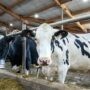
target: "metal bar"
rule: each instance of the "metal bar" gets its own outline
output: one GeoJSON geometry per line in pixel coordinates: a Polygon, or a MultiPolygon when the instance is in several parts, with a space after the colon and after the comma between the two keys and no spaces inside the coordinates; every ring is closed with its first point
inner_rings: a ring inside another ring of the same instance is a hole
{"type": "Polygon", "coordinates": [[[71,19],[67,19],[62,21],[58,21],[50,24],[52,26],[61,25],[69,23],[77,22],[77,21],[90,19],[90,14],[88,15],[86,15],[75,17],[71,19]]]}
{"type": "MultiPolygon", "coordinates": [[[[11,34],[7,34],[6,36],[14,36],[19,35],[23,32],[21,31],[19,31],[19,32],[11,34]]],[[[30,30],[34,30],[38,28],[36,27],[32,27],[34,28],[30,28],[30,30]]],[[[22,30],[24,30],[23,28],[22,30]]]]}
{"type": "MultiPolygon", "coordinates": [[[[62,7],[61,9],[61,21],[63,21],[63,17],[64,13],[62,7]]],[[[62,24],[61,26],[61,30],[63,30],[64,29],[64,25],[62,24]]]]}
{"type": "MultiPolygon", "coordinates": [[[[90,14],[88,15],[86,15],[75,17],[71,19],[67,19],[62,21],[58,21],[50,24],[52,26],[63,25],[64,24],[71,23],[83,20],[87,20],[90,19],[90,14]]],[[[18,32],[14,34],[9,34],[6,36],[16,35],[20,34],[22,31],[18,32]]],[[[37,27],[36,27],[32,28],[29,29],[32,30],[37,29],[37,27]]]]}
{"type": "MultiPolygon", "coordinates": [[[[26,66],[26,37],[22,37],[22,74],[25,74],[26,66]]],[[[22,30],[26,29],[26,24],[22,24],[22,30]]]]}
{"type": "Polygon", "coordinates": [[[15,36],[21,34],[22,31],[19,31],[19,32],[12,34],[8,34],[5,36],[15,36]]]}
{"type": "Polygon", "coordinates": [[[26,66],[26,37],[23,37],[22,40],[22,74],[25,74],[26,66]]]}

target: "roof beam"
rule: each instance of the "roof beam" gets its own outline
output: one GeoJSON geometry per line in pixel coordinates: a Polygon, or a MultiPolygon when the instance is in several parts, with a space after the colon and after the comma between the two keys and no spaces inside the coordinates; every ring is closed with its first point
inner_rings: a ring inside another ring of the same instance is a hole
{"type": "Polygon", "coordinates": [[[61,4],[67,3],[68,2],[73,0],[59,0],[61,4]]]}
{"type": "Polygon", "coordinates": [[[14,12],[9,8],[2,4],[0,4],[0,9],[1,9],[12,16],[18,20],[22,21],[24,23],[29,25],[30,24],[31,25],[28,20],[29,19],[33,21],[33,22],[37,22],[44,21],[40,19],[36,19],[32,17],[26,18],[19,15],[14,12]]]}
{"type": "Polygon", "coordinates": [[[3,21],[0,21],[0,26],[3,26],[7,28],[7,33],[13,30],[13,27],[10,27],[9,24],[3,21]]]}
{"type": "MultiPolygon", "coordinates": [[[[90,12],[90,7],[88,8],[86,8],[81,10],[71,11],[74,16],[80,14],[90,12]]],[[[49,21],[53,21],[61,19],[61,17],[62,16],[58,15],[57,16],[49,18],[48,20],[47,18],[47,23],[49,21]]],[[[68,18],[67,14],[64,14],[64,18],[68,18]]]]}
{"type": "Polygon", "coordinates": [[[90,7],[88,7],[80,10],[72,11],[72,14],[75,15],[84,13],[89,12],[90,12],[90,7]]]}
{"type": "MultiPolygon", "coordinates": [[[[16,2],[10,6],[7,7],[12,8],[13,8],[18,5],[22,3],[23,2],[25,1],[23,0],[16,0],[16,2]]],[[[0,16],[6,13],[3,11],[0,13],[0,16]]]]}
{"type": "MultiPolygon", "coordinates": [[[[64,5],[66,4],[61,4],[59,0],[54,0],[57,5],[64,10],[64,11],[70,18],[74,18],[74,17],[71,13],[69,9],[64,5]]],[[[79,23],[81,22],[75,22],[77,26],[81,28],[84,32],[87,32],[84,27],[79,23]]]]}
{"type": "Polygon", "coordinates": [[[27,20],[31,22],[42,23],[43,23],[47,20],[43,19],[31,17],[23,16],[22,15],[23,19],[27,20]]]}
{"type": "MultiPolygon", "coordinates": [[[[49,4],[48,5],[41,8],[37,10],[37,9],[34,11],[29,13],[29,16],[35,14],[35,13],[39,13],[45,11],[49,9],[57,6],[56,3],[52,2],[53,3],[49,4]]],[[[61,5],[62,4],[73,0],[60,0],[61,1],[61,5]]]]}
{"type": "Polygon", "coordinates": [[[18,20],[19,20],[26,24],[28,24],[30,23],[26,20],[25,20],[17,14],[11,10],[11,9],[0,3],[0,9],[1,9],[12,16],[18,20]]]}
{"type": "Polygon", "coordinates": [[[9,24],[5,23],[7,22],[0,21],[0,25],[4,26],[8,28],[9,28],[9,24]]]}
{"type": "Polygon", "coordinates": [[[56,6],[57,5],[53,2],[54,3],[48,4],[48,5],[43,7],[39,9],[37,9],[29,13],[28,16],[34,15],[35,13],[39,13],[47,10],[51,8],[56,6]]]}

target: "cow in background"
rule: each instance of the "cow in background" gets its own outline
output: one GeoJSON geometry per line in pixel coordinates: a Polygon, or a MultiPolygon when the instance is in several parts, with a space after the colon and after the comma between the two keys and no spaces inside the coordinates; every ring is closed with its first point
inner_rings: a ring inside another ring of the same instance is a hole
{"type": "Polygon", "coordinates": [[[13,70],[17,70],[17,72],[21,71],[19,69],[20,65],[22,65],[22,40],[23,42],[22,37],[25,36],[26,38],[26,68],[25,72],[28,76],[29,72],[29,69],[31,64],[36,64],[37,65],[38,54],[36,48],[36,44],[34,40],[30,35],[30,33],[31,35],[30,30],[26,30],[22,31],[22,34],[17,36],[16,36],[14,40],[10,42],[10,47],[8,56],[10,60],[12,67],[13,70]]]}
{"type": "Polygon", "coordinates": [[[6,33],[4,31],[0,30],[0,68],[5,68],[5,60],[7,56],[9,48],[9,42],[14,39],[13,38],[12,36],[7,37],[9,36],[6,36],[6,33]]]}
{"type": "Polygon", "coordinates": [[[58,81],[62,83],[66,82],[65,81],[65,77],[66,79],[67,72],[69,68],[84,70],[90,70],[90,42],[87,42],[89,41],[83,38],[78,35],[72,34],[67,32],[67,31],[55,29],[50,26],[51,25],[45,24],[41,24],[37,29],[35,39],[36,39],[38,55],[39,55],[38,62],[38,64],[42,66],[42,72],[50,78],[50,77],[54,77],[54,75],[57,71],[58,75],[58,81]]]}

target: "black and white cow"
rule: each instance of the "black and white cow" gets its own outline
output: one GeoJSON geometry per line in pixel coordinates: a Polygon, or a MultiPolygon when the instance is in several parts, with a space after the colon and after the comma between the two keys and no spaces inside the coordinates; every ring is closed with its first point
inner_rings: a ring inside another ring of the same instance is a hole
{"type": "Polygon", "coordinates": [[[41,24],[37,29],[35,38],[36,38],[37,45],[37,49],[39,56],[38,60],[38,64],[43,66],[42,70],[44,74],[45,74],[49,77],[53,77],[56,71],[58,74],[58,78],[59,82],[64,83],[65,81],[65,77],[66,79],[67,72],[69,68],[85,70],[90,70],[90,42],[89,42],[81,36],[81,38],[79,35],[75,35],[67,32],[63,30],[60,30],[52,28],[50,25],[43,23],[45,24],[41,24]]]}
{"type": "MultiPolygon", "coordinates": [[[[0,38],[0,68],[5,68],[5,61],[8,55],[8,59],[9,58],[11,63],[13,67],[13,69],[17,69],[18,67],[18,66],[22,65],[22,37],[25,36],[26,38],[26,68],[25,72],[28,76],[29,72],[29,68],[31,64],[37,64],[38,53],[37,52],[36,48],[36,44],[33,38],[30,37],[30,35],[32,32],[29,31],[31,30],[24,30],[20,35],[16,36],[6,36],[6,34],[2,31],[0,31],[0,35],[1,33],[0,38]]],[[[33,36],[34,34],[31,35],[33,36]]]]}
{"type": "MultiPolygon", "coordinates": [[[[23,49],[22,44],[23,40],[21,35],[19,35],[15,37],[15,39],[11,42],[10,43],[9,53],[8,56],[13,67],[12,69],[15,70],[19,71],[19,66],[22,65],[22,47],[23,49]]],[[[31,64],[37,64],[38,54],[36,48],[36,44],[34,40],[35,39],[31,39],[33,38],[29,36],[30,37],[26,36],[26,68],[25,72],[28,76],[29,73],[29,69],[31,64]]]]}
{"type": "Polygon", "coordinates": [[[5,60],[7,56],[9,47],[9,42],[14,39],[12,36],[9,37],[5,35],[6,34],[2,31],[0,31],[0,68],[5,68],[5,60]]]}

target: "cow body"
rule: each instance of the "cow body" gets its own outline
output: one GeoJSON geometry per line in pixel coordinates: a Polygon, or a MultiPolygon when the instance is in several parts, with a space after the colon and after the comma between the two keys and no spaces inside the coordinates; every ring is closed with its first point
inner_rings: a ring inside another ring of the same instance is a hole
{"type": "Polygon", "coordinates": [[[38,61],[39,64],[43,66],[43,70],[42,68],[43,73],[47,75],[49,77],[53,77],[56,71],[58,74],[58,78],[59,82],[64,83],[66,76],[67,72],[69,68],[78,69],[90,70],[90,43],[86,39],[81,36],[82,37],[72,34],[71,34],[65,31],[60,31],[51,27],[51,26],[47,24],[43,24],[39,26],[36,32],[37,48],[39,56],[38,61]]]}
{"type": "Polygon", "coordinates": [[[76,69],[81,70],[87,70],[85,71],[90,70],[90,44],[88,40],[86,39],[85,38],[83,34],[83,36],[71,34],[69,33],[70,34],[66,37],[69,41],[69,43],[67,45],[69,51],[69,55],[70,59],[71,69],[75,69],[78,70],[76,69]]]}
{"type": "MultiPolygon", "coordinates": [[[[8,56],[10,59],[10,61],[13,67],[13,69],[16,69],[16,66],[18,68],[21,64],[22,66],[22,37],[20,36],[15,37],[15,41],[14,39],[10,44],[9,55],[8,56]]],[[[38,52],[37,54],[36,48],[36,44],[32,38],[28,37],[26,37],[26,69],[27,75],[29,73],[29,69],[31,64],[37,64],[38,52]]]]}
{"type": "Polygon", "coordinates": [[[5,68],[5,60],[7,56],[9,48],[9,42],[14,39],[12,38],[14,37],[9,37],[2,35],[0,35],[0,68],[5,68]]]}

